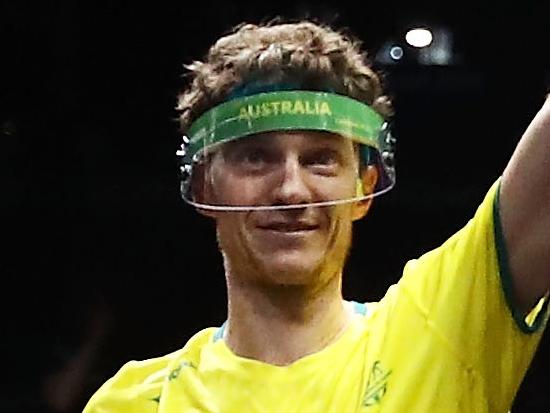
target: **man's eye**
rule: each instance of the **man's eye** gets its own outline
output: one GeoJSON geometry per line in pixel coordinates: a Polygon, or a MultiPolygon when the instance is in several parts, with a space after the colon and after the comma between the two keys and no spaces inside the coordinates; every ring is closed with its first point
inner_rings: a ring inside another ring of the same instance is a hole
{"type": "Polygon", "coordinates": [[[336,157],[332,154],[328,154],[324,153],[319,155],[314,158],[315,163],[325,165],[337,164],[337,160],[336,157]]]}
{"type": "Polygon", "coordinates": [[[263,152],[261,149],[251,149],[244,151],[241,155],[241,161],[244,162],[252,164],[264,163],[263,162],[267,161],[267,155],[264,150],[263,152]]]}
{"type": "Polygon", "coordinates": [[[341,165],[341,158],[336,151],[328,150],[314,152],[303,158],[302,163],[307,167],[311,169],[314,173],[322,175],[333,175],[337,173],[341,165]]]}
{"type": "Polygon", "coordinates": [[[331,151],[324,151],[318,152],[312,154],[305,158],[305,163],[309,165],[330,166],[335,166],[339,164],[339,158],[337,154],[331,151]]]}

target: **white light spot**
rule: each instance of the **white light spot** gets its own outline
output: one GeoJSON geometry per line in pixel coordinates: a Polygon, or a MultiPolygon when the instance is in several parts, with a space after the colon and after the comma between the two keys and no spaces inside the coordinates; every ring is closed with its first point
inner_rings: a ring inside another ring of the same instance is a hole
{"type": "Polygon", "coordinates": [[[430,45],[433,39],[433,36],[430,30],[423,28],[417,28],[409,30],[406,34],[405,39],[410,46],[421,48],[430,45]]]}
{"type": "Polygon", "coordinates": [[[403,50],[401,47],[397,46],[392,46],[389,52],[391,58],[395,60],[400,60],[403,56],[403,50]]]}

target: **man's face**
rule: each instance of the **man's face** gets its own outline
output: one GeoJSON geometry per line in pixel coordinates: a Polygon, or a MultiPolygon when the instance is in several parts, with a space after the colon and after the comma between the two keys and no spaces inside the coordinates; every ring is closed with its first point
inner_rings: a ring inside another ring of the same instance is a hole
{"type": "MultiPolygon", "coordinates": [[[[351,140],[325,132],[292,132],[278,131],[240,139],[223,146],[213,155],[207,178],[211,195],[217,204],[247,206],[297,205],[330,200],[351,198],[355,196],[358,173],[358,157],[351,140]]],[[[341,271],[350,245],[352,220],[356,217],[355,203],[327,207],[307,207],[283,210],[273,210],[215,213],[220,245],[233,272],[244,273],[260,282],[290,285],[308,284],[317,281],[324,273],[328,276],[341,271]]]]}

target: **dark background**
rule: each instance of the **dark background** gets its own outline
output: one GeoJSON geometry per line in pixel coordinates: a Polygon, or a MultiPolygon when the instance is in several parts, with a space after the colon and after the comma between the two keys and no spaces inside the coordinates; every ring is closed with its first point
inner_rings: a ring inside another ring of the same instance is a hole
{"type": "MultiPolygon", "coordinates": [[[[180,144],[174,108],[178,91],[185,85],[182,64],[202,57],[214,39],[242,21],[257,22],[278,16],[292,18],[310,17],[351,30],[373,54],[414,22],[447,26],[453,33],[457,64],[445,67],[420,66],[410,62],[382,68],[396,105],[395,132],[398,138],[398,185],[390,194],[377,200],[369,217],[357,224],[352,254],[347,267],[344,287],[346,299],[379,300],[389,285],[397,280],[404,263],[441,243],[470,219],[490,184],[500,175],[521,134],[542,103],[550,75],[548,7],[537,1],[428,3],[313,2],[113,2],[72,1],[44,2],[0,1],[0,140],[2,241],[0,350],[7,368],[3,373],[1,412],[78,412],[94,390],[127,360],[148,358],[175,350],[200,328],[221,324],[225,318],[225,283],[212,225],[179,199],[175,151],[180,144]]],[[[514,412],[550,412],[548,337],[543,342],[517,398],[514,412]]]]}

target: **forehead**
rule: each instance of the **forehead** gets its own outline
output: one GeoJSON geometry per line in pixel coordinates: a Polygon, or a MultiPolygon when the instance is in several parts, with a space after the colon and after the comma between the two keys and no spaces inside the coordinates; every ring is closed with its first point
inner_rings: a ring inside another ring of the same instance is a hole
{"type": "Polygon", "coordinates": [[[353,142],[349,139],[335,133],[323,131],[286,131],[273,131],[260,133],[241,138],[231,141],[229,146],[254,145],[258,145],[272,147],[287,147],[322,148],[324,147],[336,149],[343,149],[353,146],[353,142]]]}

